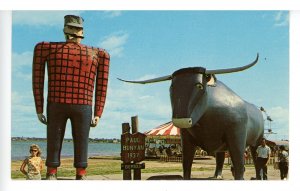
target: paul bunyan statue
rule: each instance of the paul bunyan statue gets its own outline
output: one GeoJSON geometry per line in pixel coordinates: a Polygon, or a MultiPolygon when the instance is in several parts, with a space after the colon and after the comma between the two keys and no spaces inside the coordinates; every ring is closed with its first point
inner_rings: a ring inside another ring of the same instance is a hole
{"type": "Polygon", "coordinates": [[[108,53],[102,49],[81,44],[81,40],[84,38],[83,33],[83,18],[73,15],[66,15],[64,18],[64,28],[65,42],[40,42],[35,46],[33,60],[33,74],[32,78],[33,92],[37,116],[40,122],[47,125],[47,154],[46,163],[47,169],[46,180],[57,180],[57,167],[61,165],[60,157],[66,126],[67,120],[70,119],[72,128],[72,133],[74,145],[74,166],[76,169],[76,180],[82,180],[86,179],[86,169],[88,165],[87,159],[88,157],[88,142],[90,127],[96,127],[101,117],[104,108],[106,97],[108,80],[110,57],[108,53]],[[48,78],[47,116],[43,115],[44,109],[44,88],[45,68],[47,65],[48,78]],[[92,113],[93,94],[95,91],[94,116],[92,113]]]}

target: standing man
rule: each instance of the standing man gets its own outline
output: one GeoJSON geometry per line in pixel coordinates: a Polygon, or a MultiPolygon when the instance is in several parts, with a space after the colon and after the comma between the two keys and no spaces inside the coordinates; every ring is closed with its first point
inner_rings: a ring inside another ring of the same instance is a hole
{"type": "Polygon", "coordinates": [[[96,127],[102,114],[106,98],[110,58],[109,54],[104,50],[99,48],[86,46],[80,43],[83,38],[83,18],[73,15],[66,15],[64,18],[64,28],[65,42],[40,42],[35,46],[33,60],[33,74],[32,78],[33,92],[36,110],[38,118],[42,123],[47,125],[47,157],[46,161],[47,171],[46,180],[57,180],[57,169],[60,165],[60,156],[67,120],[70,119],[72,128],[72,134],[74,146],[74,166],[76,169],[76,180],[82,180],[86,179],[88,144],[90,126],[96,127]],[[47,117],[43,114],[44,98],[44,81],[46,64],[47,62],[48,80],[47,117]],[[92,107],[94,87],[95,91],[94,116],[92,118],[92,107]]]}
{"type": "Polygon", "coordinates": [[[259,146],[258,147],[256,151],[257,153],[257,159],[256,163],[257,167],[256,168],[256,178],[257,180],[261,180],[261,169],[263,172],[263,180],[267,180],[267,165],[270,158],[271,150],[266,144],[266,141],[264,137],[261,141],[261,145],[259,146]]]}

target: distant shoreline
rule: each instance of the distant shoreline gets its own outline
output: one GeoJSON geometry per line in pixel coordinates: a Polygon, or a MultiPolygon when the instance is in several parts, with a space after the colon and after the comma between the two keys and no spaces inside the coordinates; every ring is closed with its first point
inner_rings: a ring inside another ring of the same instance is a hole
{"type": "MultiPolygon", "coordinates": [[[[121,156],[105,155],[101,156],[103,155],[96,155],[92,156],[89,156],[88,159],[92,159],[90,160],[97,159],[113,160],[121,160],[121,156]]],[[[61,160],[73,160],[74,158],[74,156],[61,156],[61,160]]],[[[18,161],[22,161],[25,159],[12,159],[14,160],[10,160],[14,162],[18,161]]],[[[46,159],[45,156],[42,156],[43,161],[44,160],[46,159]]]]}
{"type": "MultiPolygon", "coordinates": [[[[46,157],[45,156],[47,152],[47,143],[46,139],[40,140],[42,139],[38,139],[34,138],[36,139],[28,139],[24,140],[18,139],[17,140],[13,139],[11,141],[11,160],[23,160],[30,154],[28,149],[31,144],[38,144],[42,151],[42,157],[46,157]]],[[[88,145],[88,155],[89,157],[100,156],[112,156],[112,157],[116,156],[120,156],[121,146],[119,142],[111,140],[99,140],[97,141],[90,141],[88,145]]],[[[74,145],[72,140],[65,140],[62,147],[61,154],[61,158],[73,158],[74,156],[74,145]]]]}
{"type": "MultiPolygon", "coordinates": [[[[94,138],[96,139],[89,138],[89,142],[92,143],[115,143],[119,144],[121,143],[120,139],[112,138],[113,139],[101,138],[94,138]]],[[[45,141],[46,143],[47,139],[48,138],[43,138],[29,137],[12,137],[11,140],[12,141],[24,142],[31,141],[45,141]]],[[[73,142],[73,139],[71,138],[66,138],[65,137],[64,142],[73,142]]]]}

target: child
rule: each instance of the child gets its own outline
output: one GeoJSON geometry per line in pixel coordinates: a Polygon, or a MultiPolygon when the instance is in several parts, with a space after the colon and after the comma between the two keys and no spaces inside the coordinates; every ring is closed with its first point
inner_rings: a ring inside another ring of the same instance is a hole
{"type": "Polygon", "coordinates": [[[31,156],[27,157],[23,162],[20,168],[20,171],[25,175],[27,180],[41,180],[41,171],[43,167],[43,162],[40,156],[41,156],[41,151],[38,145],[34,144],[33,143],[30,147],[30,150],[31,156]],[[25,167],[27,164],[28,168],[26,172],[25,170],[25,167]]]}

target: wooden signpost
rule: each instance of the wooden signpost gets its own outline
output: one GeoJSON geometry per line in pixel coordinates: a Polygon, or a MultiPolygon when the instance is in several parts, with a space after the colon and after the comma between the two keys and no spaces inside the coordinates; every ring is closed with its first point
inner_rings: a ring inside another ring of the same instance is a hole
{"type": "Polygon", "coordinates": [[[121,159],[123,162],[123,164],[121,164],[121,168],[123,171],[123,180],[131,180],[131,171],[133,168],[134,172],[134,180],[141,180],[141,169],[145,169],[145,163],[138,163],[145,159],[145,137],[147,137],[143,134],[138,132],[138,118],[139,117],[135,116],[131,118],[132,128],[132,135],[130,132],[130,127],[129,123],[123,123],[122,125],[121,146],[121,159]]]}

